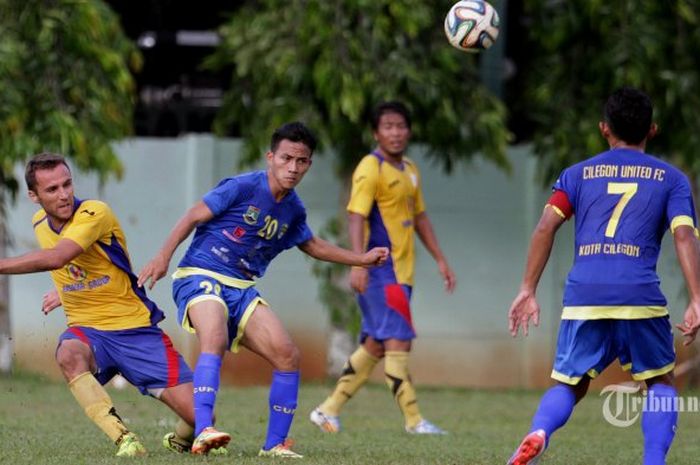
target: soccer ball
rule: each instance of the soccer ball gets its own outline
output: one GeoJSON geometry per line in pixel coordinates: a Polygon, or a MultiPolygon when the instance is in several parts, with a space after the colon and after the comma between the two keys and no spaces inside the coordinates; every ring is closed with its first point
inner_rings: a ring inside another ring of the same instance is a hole
{"type": "Polygon", "coordinates": [[[450,9],[445,18],[444,25],[445,33],[451,45],[460,50],[473,53],[490,48],[498,37],[500,20],[497,12],[488,2],[480,0],[462,0],[455,3],[450,9]]]}

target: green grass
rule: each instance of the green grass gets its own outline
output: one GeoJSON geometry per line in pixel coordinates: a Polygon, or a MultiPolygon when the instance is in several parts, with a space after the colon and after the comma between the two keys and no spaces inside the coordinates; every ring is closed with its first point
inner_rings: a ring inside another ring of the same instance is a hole
{"type": "MultiPolygon", "coordinates": [[[[324,435],[308,422],[308,412],[326,396],[330,386],[309,384],[302,386],[297,418],[292,429],[297,451],[305,455],[304,464],[452,464],[483,465],[504,464],[528,426],[541,391],[493,391],[429,388],[418,389],[421,408],[426,417],[450,431],[446,437],[416,437],[404,433],[400,415],[384,385],[370,385],[352,400],[343,417],[344,431],[338,435],[324,435]]],[[[270,460],[255,457],[264,438],[267,415],[267,387],[224,388],[220,394],[217,413],[219,427],[233,435],[229,457],[197,457],[173,454],[160,446],[160,438],[174,425],[174,417],[164,405],[152,399],[143,397],[134,389],[110,390],[119,412],[131,428],[140,435],[149,452],[148,458],[120,459],[113,456],[116,449],[84,415],[64,385],[25,375],[0,378],[0,464],[60,465],[69,464],[137,464],[168,465],[209,463],[263,464],[270,460]]],[[[566,428],[557,433],[541,464],[546,465],[606,464],[629,465],[641,463],[641,435],[639,424],[629,428],[616,428],[606,423],[601,415],[602,398],[592,392],[577,409],[566,428]]],[[[678,433],[668,461],[676,465],[696,464],[700,455],[700,413],[681,413],[678,433]]]]}

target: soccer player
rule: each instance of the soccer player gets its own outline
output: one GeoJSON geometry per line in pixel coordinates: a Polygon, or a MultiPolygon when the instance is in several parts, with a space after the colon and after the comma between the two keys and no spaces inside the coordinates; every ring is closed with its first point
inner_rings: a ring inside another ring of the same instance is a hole
{"type": "Polygon", "coordinates": [[[150,287],[167,272],[170,260],[177,247],[196,228],[192,242],[174,274],[173,295],[178,307],[178,320],[185,329],[196,333],[199,339],[200,355],[194,371],[195,441],[191,451],[198,454],[230,436],[213,428],[213,411],[219,387],[222,359],[226,349],[237,353],[239,344],[263,357],[274,367],[269,399],[269,420],[266,440],[259,456],[298,458],[303,457],[291,450],[287,437],[297,405],[299,378],[299,351],[277,317],[256,290],[254,278],[262,276],[270,262],[281,252],[295,246],[316,259],[358,266],[381,264],[388,256],[388,249],[377,247],[365,253],[355,253],[335,246],[313,235],[307,224],[304,205],[294,190],[311,166],[316,139],[309,129],[300,122],[282,125],[272,135],[270,149],[266,155],[267,169],[224,179],[178,221],[158,254],[139,274],[139,286],[150,281],[150,287]]]}
{"type": "Polygon", "coordinates": [[[420,434],[444,434],[444,431],[422,417],[417,404],[415,391],[408,371],[408,358],[412,341],[416,336],[412,322],[410,306],[414,269],[414,232],[416,232],[427,249],[436,261],[447,292],[453,292],[456,282],[456,278],[440,248],[424,206],[418,169],[414,162],[404,156],[411,134],[411,120],[409,110],[401,102],[383,102],[374,109],[370,121],[377,148],[360,161],[353,174],[351,198],[347,207],[349,214],[349,235],[353,250],[358,252],[374,246],[390,247],[391,256],[383,266],[368,270],[358,267],[351,269],[351,286],[358,294],[358,300],[362,313],[361,344],[348,360],[332,394],[310,414],[310,420],[323,431],[335,433],[340,430],[340,412],[345,403],[364,385],[378,361],[384,357],[385,379],[404,416],[406,432],[420,434]]]}
{"type": "Polygon", "coordinates": [[[55,357],[72,393],[87,415],[118,447],[117,456],[137,456],[147,453],[137,436],[126,427],[115,410],[111,398],[102,386],[119,373],[143,393],[160,400],[181,417],[175,432],[166,435],[164,445],[170,439],[183,441],[193,433],[192,373],[179,353],[174,349],[170,339],[156,324],[164,318],[162,311],[136,285],[136,277],[132,271],[124,234],[117,219],[107,204],[96,200],[81,200],[75,197],[71,172],[64,158],[57,154],[44,153],[33,157],[27,164],[25,178],[30,199],[41,206],[32,221],[36,237],[41,249],[16,257],[0,259],[0,274],[16,274],[49,271],[57,289],[44,296],[42,310],[46,314],[63,304],[69,328],[60,337],[55,357]]]}
{"type": "MultiPolygon", "coordinates": [[[[530,430],[508,462],[512,465],[534,465],[545,450],[553,433],[565,424],[576,405],[586,394],[590,381],[617,358],[634,380],[646,382],[649,396],[664,400],[661,405],[671,405],[677,393],[672,383],[675,358],[672,329],[656,269],[662,236],[670,228],[690,299],[681,329],[688,345],[694,339],[700,325],[700,280],[695,208],[688,179],[677,168],[645,153],[646,144],[656,133],[657,127],[652,121],[652,104],[648,96],[636,89],[625,87],[614,92],[606,102],[599,128],[610,149],[564,170],[554,185],[553,191],[531,239],[525,271],[519,292],[509,309],[509,328],[514,338],[521,327],[526,337],[530,320],[538,326],[540,309],[536,299],[536,288],[549,256],[556,232],[563,222],[575,215],[575,258],[564,288],[563,310],[552,377],[558,383],[545,393],[533,418],[530,430]]],[[[644,440],[644,465],[663,465],[675,434],[677,411],[643,411],[641,424],[644,440]]]]}

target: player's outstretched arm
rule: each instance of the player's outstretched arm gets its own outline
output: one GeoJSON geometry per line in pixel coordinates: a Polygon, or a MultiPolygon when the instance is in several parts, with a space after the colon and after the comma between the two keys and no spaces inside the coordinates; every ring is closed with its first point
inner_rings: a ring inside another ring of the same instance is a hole
{"type": "Polygon", "coordinates": [[[538,284],[551,252],[556,232],[565,220],[551,208],[545,208],[531,238],[525,270],[519,293],[514,300],[508,312],[509,330],[513,337],[517,336],[518,329],[522,326],[524,336],[528,336],[529,323],[531,319],[535,326],[539,326],[539,317],[540,309],[535,296],[538,284]]]}
{"type": "Polygon", "coordinates": [[[360,266],[365,267],[381,265],[386,261],[389,255],[388,247],[376,247],[364,253],[357,253],[337,246],[317,237],[312,237],[312,239],[298,246],[302,251],[316,259],[331,262],[354,266],[360,266]]]}
{"type": "Polygon", "coordinates": [[[700,326],[700,246],[693,227],[692,226],[678,226],[673,233],[674,237],[674,243],[679,262],[685,279],[689,297],[689,302],[684,316],[683,323],[675,326],[682,332],[685,339],[684,345],[688,345],[694,341],[700,326]]]}
{"type": "Polygon", "coordinates": [[[426,212],[422,212],[414,217],[415,229],[421,241],[437,263],[439,271],[443,279],[446,292],[452,293],[456,285],[456,277],[453,271],[449,265],[446,258],[441,250],[431,222],[426,212]]]}
{"type": "Polygon", "coordinates": [[[42,302],[42,312],[46,315],[55,309],[61,306],[62,304],[60,297],[57,290],[53,289],[44,294],[42,302]]]}
{"type": "Polygon", "coordinates": [[[214,215],[209,208],[203,201],[199,201],[180,218],[166,239],[163,246],[153,259],[143,267],[138,276],[137,286],[141,287],[150,280],[149,289],[152,289],[157,281],[163,277],[167,272],[171,258],[178,246],[182,242],[190,235],[197,225],[208,221],[212,219],[214,215]]]}
{"type": "Polygon", "coordinates": [[[59,269],[66,265],[84,251],[81,246],[69,239],[61,239],[53,248],[36,250],[20,256],[2,259],[0,261],[0,274],[22,274],[59,269]]]}

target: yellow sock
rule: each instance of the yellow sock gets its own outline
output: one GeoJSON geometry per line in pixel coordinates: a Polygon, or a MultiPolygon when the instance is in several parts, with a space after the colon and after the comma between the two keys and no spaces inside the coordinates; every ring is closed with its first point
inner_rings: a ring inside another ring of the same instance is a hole
{"type": "Polygon", "coordinates": [[[342,407],[366,382],[379,359],[373,356],[361,345],[350,357],[345,365],[343,373],[338,380],[334,392],[318,407],[321,411],[329,415],[338,416],[342,407]]]}
{"type": "Polygon", "coordinates": [[[192,442],[194,439],[194,427],[190,425],[182,419],[179,419],[175,427],[175,435],[187,442],[192,442]]]}
{"type": "Polygon", "coordinates": [[[84,410],[86,414],[113,442],[117,443],[123,435],[129,432],[118,415],[108,394],[91,373],[86,372],[77,376],[67,384],[79,404],[84,410]]]}
{"type": "Polygon", "coordinates": [[[411,382],[408,370],[408,352],[394,351],[387,351],[385,354],[385,371],[386,381],[404,416],[406,426],[413,427],[417,425],[422,419],[417,402],[415,390],[411,382]]]}

